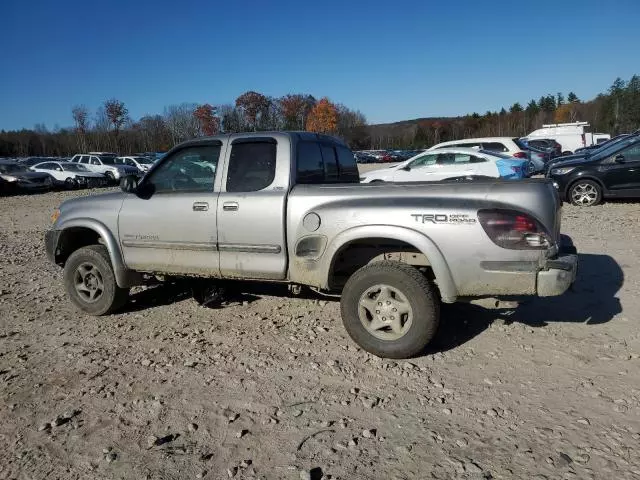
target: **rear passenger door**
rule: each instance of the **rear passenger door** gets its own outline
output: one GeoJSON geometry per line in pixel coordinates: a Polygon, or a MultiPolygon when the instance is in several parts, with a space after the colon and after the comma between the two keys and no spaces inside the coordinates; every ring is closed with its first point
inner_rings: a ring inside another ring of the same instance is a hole
{"type": "Polygon", "coordinates": [[[471,155],[460,153],[442,153],[437,155],[436,168],[432,176],[433,180],[441,180],[456,177],[469,175],[473,174],[473,169],[471,165],[471,155]]]}
{"type": "Polygon", "coordinates": [[[218,246],[220,254],[220,269],[222,277],[232,277],[281,280],[286,278],[287,266],[287,255],[285,239],[285,210],[289,184],[290,154],[291,150],[290,142],[282,137],[266,137],[240,137],[232,140],[228,150],[223,176],[224,180],[218,202],[218,246]]]}

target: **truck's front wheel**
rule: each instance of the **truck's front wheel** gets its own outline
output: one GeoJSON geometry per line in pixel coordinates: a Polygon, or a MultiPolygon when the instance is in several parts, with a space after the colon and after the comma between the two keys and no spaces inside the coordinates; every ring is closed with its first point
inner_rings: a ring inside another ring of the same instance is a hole
{"type": "Polygon", "coordinates": [[[383,261],[370,264],[355,272],[347,282],[343,290],[341,300],[341,312],[344,325],[351,338],[365,350],[377,356],[389,358],[409,358],[423,351],[436,333],[439,322],[439,302],[432,285],[424,275],[413,267],[397,262],[383,261]]]}
{"type": "Polygon", "coordinates": [[[118,287],[106,247],[102,245],[91,245],[79,249],[70,255],[64,267],[64,284],[70,298],[75,305],[88,314],[98,316],[112,313],[124,305],[128,298],[128,289],[118,287]]]}

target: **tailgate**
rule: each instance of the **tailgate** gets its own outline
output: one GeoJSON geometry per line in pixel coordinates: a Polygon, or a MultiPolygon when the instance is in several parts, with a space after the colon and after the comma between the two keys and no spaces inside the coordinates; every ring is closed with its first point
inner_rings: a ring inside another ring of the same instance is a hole
{"type": "Polygon", "coordinates": [[[513,209],[528,213],[537,219],[551,235],[555,243],[559,244],[560,239],[561,217],[562,202],[557,191],[550,180],[544,179],[531,179],[517,182],[502,182],[494,184],[489,193],[487,200],[498,203],[497,207],[513,209]]]}

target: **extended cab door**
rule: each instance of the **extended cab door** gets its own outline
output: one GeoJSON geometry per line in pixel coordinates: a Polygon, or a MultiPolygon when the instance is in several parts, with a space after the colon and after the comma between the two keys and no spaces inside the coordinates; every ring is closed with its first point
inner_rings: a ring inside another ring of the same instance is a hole
{"type": "Polygon", "coordinates": [[[285,234],[285,213],[290,174],[291,146],[287,136],[265,136],[247,137],[239,136],[232,139],[227,152],[228,159],[224,168],[224,178],[218,202],[218,239],[221,275],[228,278],[285,279],[287,270],[287,256],[285,234]]]}
{"type": "Polygon", "coordinates": [[[185,146],[173,152],[142,180],[137,194],[128,194],[123,202],[119,216],[119,237],[125,264],[133,270],[165,273],[205,275],[215,277],[219,276],[219,255],[217,249],[217,202],[219,186],[216,182],[219,158],[224,144],[220,141],[209,141],[205,143],[185,146]]]}

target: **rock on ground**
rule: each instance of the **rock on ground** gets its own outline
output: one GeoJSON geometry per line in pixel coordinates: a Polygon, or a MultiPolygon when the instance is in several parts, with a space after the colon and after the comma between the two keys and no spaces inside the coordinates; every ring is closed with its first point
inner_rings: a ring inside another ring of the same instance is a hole
{"type": "Polygon", "coordinates": [[[288,297],[285,288],[238,285],[224,308],[200,308],[181,282],[134,290],[124,312],[98,319],[77,312],[64,295],[61,270],[47,261],[42,242],[52,209],[64,199],[96,192],[77,191],[0,198],[0,477],[7,478],[107,479],[174,478],[321,478],[423,478],[427,471],[435,478],[516,478],[638,478],[640,467],[637,445],[640,438],[640,321],[639,203],[614,202],[585,210],[564,205],[563,231],[572,236],[581,254],[578,281],[571,293],[559,298],[532,298],[515,308],[489,301],[443,307],[440,332],[427,354],[407,362],[386,361],[364,353],[348,338],[340,322],[339,303],[322,298],[288,297]]]}

